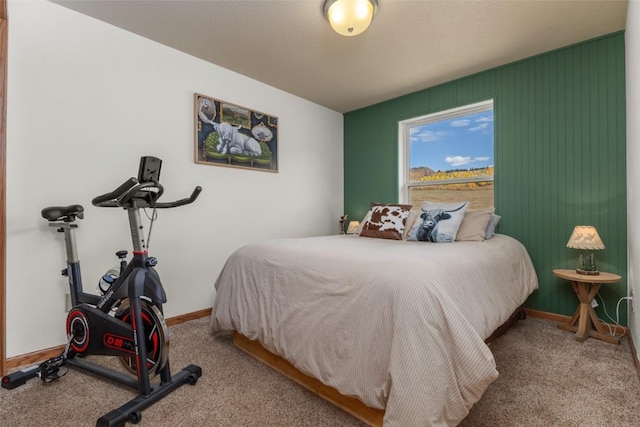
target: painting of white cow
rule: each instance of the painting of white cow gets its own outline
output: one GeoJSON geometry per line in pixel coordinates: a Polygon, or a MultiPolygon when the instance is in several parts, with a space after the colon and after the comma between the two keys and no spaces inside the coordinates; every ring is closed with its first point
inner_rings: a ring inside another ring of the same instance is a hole
{"type": "Polygon", "coordinates": [[[195,162],[199,163],[273,172],[278,172],[277,156],[278,152],[278,117],[259,112],[227,102],[195,93],[195,162]]]}

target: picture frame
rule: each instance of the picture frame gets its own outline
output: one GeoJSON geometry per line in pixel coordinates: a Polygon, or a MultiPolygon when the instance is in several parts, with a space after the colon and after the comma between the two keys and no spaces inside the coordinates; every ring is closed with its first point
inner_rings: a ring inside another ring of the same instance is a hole
{"type": "Polygon", "coordinates": [[[254,170],[278,173],[278,117],[253,110],[252,109],[201,94],[195,92],[194,97],[195,154],[195,163],[254,170]]]}

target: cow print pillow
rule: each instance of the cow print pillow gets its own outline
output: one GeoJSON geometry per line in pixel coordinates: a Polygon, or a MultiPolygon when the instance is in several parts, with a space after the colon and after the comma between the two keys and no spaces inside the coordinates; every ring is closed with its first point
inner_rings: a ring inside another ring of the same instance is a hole
{"type": "Polygon", "coordinates": [[[371,215],[368,220],[364,223],[360,235],[362,237],[370,237],[397,240],[402,240],[404,230],[407,217],[412,206],[410,205],[391,204],[383,205],[373,203],[370,211],[371,215]]]}
{"type": "Polygon", "coordinates": [[[426,202],[422,205],[420,213],[409,233],[407,240],[441,243],[453,242],[459,229],[468,207],[468,201],[457,203],[438,203],[426,202]]]}

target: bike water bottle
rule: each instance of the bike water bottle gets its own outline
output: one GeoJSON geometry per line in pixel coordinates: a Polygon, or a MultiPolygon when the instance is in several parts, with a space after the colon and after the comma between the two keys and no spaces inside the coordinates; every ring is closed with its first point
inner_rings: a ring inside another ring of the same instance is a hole
{"type": "Polygon", "coordinates": [[[113,267],[104,274],[100,279],[98,284],[98,288],[100,292],[104,295],[109,289],[113,284],[119,276],[119,267],[113,267]]]}

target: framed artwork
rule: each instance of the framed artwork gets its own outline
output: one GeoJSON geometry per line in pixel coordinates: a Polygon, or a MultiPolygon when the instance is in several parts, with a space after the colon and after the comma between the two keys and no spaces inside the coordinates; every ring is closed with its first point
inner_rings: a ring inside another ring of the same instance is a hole
{"type": "Polygon", "coordinates": [[[195,161],[198,163],[272,172],[278,172],[278,118],[221,100],[195,93],[195,161]]]}

